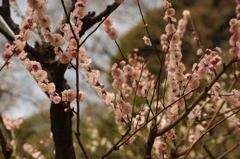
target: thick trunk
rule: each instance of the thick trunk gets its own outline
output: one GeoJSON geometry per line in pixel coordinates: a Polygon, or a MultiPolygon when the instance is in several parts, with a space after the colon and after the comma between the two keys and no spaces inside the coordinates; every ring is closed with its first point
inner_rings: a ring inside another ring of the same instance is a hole
{"type": "Polygon", "coordinates": [[[62,102],[60,104],[56,104],[52,103],[51,106],[50,112],[51,120],[51,130],[53,134],[53,137],[55,145],[55,154],[56,152],[55,158],[58,159],[75,159],[75,154],[73,146],[72,135],[72,122],[71,117],[72,119],[72,113],[70,112],[64,112],[64,106],[62,102]]]}
{"type": "MultiPolygon", "coordinates": [[[[71,112],[63,112],[66,107],[62,101],[58,104],[56,104],[52,102],[51,105],[50,111],[51,125],[51,130],[53,134],[53,138],[55,146],[55,158],[58,159],[75,159],[75,152],[73,147],[72,128],[72,119],[73,113],[71,112]]],[[[63,65],[58,62],[54,63],[50,64],[52,65],[46,65],[46,67],[48,71],[49,79],[55,83],[56,87],[56,92],[61,96],[61,92],[67,89],[69,89],[69,87],[65,78],[64,77],[65,70],[67,65],[63,65]]]]}
{"type": "Polygon", "coordinates": [[[143,159],[152,159],[152,154],[151,156],[152,148],[154,143],[155,137],[156,139],[156,134],[157,130],[156,125],[153,125],[150,130],[149,134],[148,139],[145,145],[145,150],[143,159]]]}

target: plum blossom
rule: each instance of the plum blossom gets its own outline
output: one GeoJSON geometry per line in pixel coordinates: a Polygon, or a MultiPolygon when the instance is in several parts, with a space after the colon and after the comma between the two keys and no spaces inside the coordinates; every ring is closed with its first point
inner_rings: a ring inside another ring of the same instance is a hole
{"type": "Polygon", "coordinates": [[[166,9],[165,14],[165,16],[170,17],[174,16],[175,14],[175,9],[171,8],[167,8],[169,9],[166,9]]]}
{"type": "Polygon", "coordinates": [[[32,69],[32,70],[36,72],[36,71],[41,70],[42,70],[41,64],[39,62],[35,61],[31,61],[32,69]]]}
{"type": "Polygon", "coordinates": [[[172,6],[173,5],[166,0],[164,0],[162,5],[164,5],[162,6],[166,9],[172,6]]]}
{"type": "Polygon", "coordinates": [[[47,85],[47,84],[40,82],[38,84],[43,92],[46,92],[48,90],[47,85]]]}
{"type": "Polygon", "coordinates": [[[174,24],[167,24],[165,28],[165,30],[167,34],[168,35],[169,35],[173,34],[176,30],[174,24]]]}
{"type": "Polygon", "coordinates": [[[35,72],[34,75],[35,79],[40,82],[45,81],[43,80],[47,79],[47,72],[43,70],[39,70],[35,72]]]}
{"type": "Polygon", "coordinates": [[[79,98],[79,102],[83,102],[84,98],[84,96],[85,92],[83,91],[79,91],[78,98],[79,98]]]}
{"type": "Polygon", "coordinates": [[[6,51],[2,54],[2,58],[5,62],[6,61],[12,56],[12,52],[8,51],[6,51]]]}
{"type": "Polygon", "coordinates": [[[54,83],[52,82],[48,84],[47,85],[47,90],[49,94],[53,94],[56,90],[56,87],[54,83]]]}
{"type": "Polygon", "coordinates": [[[178,34],[176,33],[174,33],[171,40],[171,44],[173,44],[173,45],[178,43],[180,40],[180,38],[178,34]]]}
{"type": "Polygon", "coordinates": [[[51,22],[51,17],[48,15],[43,15],[39,18],[40,22],[39,20],[41,26],[43,27],[47,27],[50,28],[51,22]]]}
{"type": "Polygon", "coordinates": [[[32,65],[31,61],[27,58],[26,59],[22,61],[22,65],[23,65],[25,69],[30,70],[32,69],[32,65]]]}
{"type": "Polygon", "coordinates": [[[19,129],[21,124],[23,123],[23,118],[21,117],[20,116],[17,120],[13,121],[10,120],[9,116],[8,116],[5,114],[0,115],[2,116],[2,119],[4,124],[6,128],[6,129],[11,130],[15,129],[19,129]]]}
{"type": "Polygon", "coordinates": [[[166,150],[167,148],[167,144],[162,142],[159,144],[159,148],[162,150],[166,150]]]}
{"type": "Polygon", "coordinates": [[[64,52],[63,53],[59,55],[60,62],[64,64],[68,64],[71,60],[71,55],[69,53],[65,52],[64,52]]]}
{"type": "Polygon", "coordinates": [[[233,47],[229,49],[229,53],[231,55],[229,56],[236,57],[240,56],[240,49],[237,47],[233,47]]]}
{"type": "Polygon", "coordinates": [[[62,101],[71,102],[74,100],[75,100],[76,96],[76,94],[74,90],[70,89],[66,90],[65,89],[62,93],[62,101]]]}
{"type": "Polygon", "coordinates": [[[57,96],[55,96],[51,99],[55,104],[59,104],[61,101],[61,97],[57,96]]]}
{"type": "Polygon", "coordinates": [[[151,40],[147,37],[145,35],[143,38],[145,44],[151,46],[152,46],[151,40]]]}
{"type": "Polygon", "coordinates": [[[53,46],[56,47],[60,47],[63,43],[63,37],[59,34],[55,33],[57,34],[52,34],[51,37],[50,41],[53,46]]]}
{"type": "Polygon", "coordinates": [[[184,19],[189,19],[190,17],[190,11],[188,10],[184,10],[183,13],[184,19]]]}
{"type": "Polygon", "coordinates": [[[124,103],[122,106],[122,114],[126,114],[126,115],[131,113],[132,111],[132,105],[129,103],[124,103]]]}
{"type": "Polygon", "coordinates": [[[116,40],[118,37],[118,31],[113,27],[111,27],[111,28],[107,30],[108,36],[111,38],[109,39],[116,40]]]}
{"type": "Polygon", "coordinates": [[[124,74],[122,70],[119,68],[115,68],[117,69],[113,69],[111,74],[113,75],[111,76],[115,79],[119,79],[124,78],[124,74]]]}
{"type": "Polygon", "coordinates": [[[118,38],[118,31],[112,26],[113,22],[112,24],[112,19],[109,18],[109,16],[106,20],[105,17],[104,17],[101,19],[105,21],[103,22],[104,26],[104,29],[110,38],[110,39],[115,40],[118,38]]]}

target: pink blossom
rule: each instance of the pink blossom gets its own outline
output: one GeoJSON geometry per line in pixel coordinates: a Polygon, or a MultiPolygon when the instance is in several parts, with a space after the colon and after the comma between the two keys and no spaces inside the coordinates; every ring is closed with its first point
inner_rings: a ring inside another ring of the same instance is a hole
{"type": "Polygon", "coordinates": [[[233,18],[229,21],[229,25],[232,26],[239,25],[239,21],[235,18],[233,18]]]}
{"type": "Polygon", "coordinates": [[[143,124],[145,120],[145,117],[143,116],[137,115],[136,118],[135,118],[137,123],[135,124],[139,125],[143,124]]]}
{"type": "Polygon", "coordinates": [[[126,114],[126,115],[131,113],[132,111],[132,105],[129,103],[124,103],[122,107],[122,114],[126,114]]]}
{"type": "Polygon", "coordinates": [[[26,30],[23,36],[23,40],[22,38],[23,41],[27,41],[31,38],[32,34],[30,30],[26,30]]]}
{"type": "Polygon", "coordinates": [[[175,134],[175,130],[174,129],[170,129],[167,133],[166,131],[166,135],[168,139],[171,139],[175,134]]]}
{"type": "Polygon", "coordinates": [[[144,86],[143,86],[140,91],[139,93],[142,97],[146,97],[148,94],[148,89],[144,86]]]}
{"type": "Polygon", "coordinates": [[[48,27],[49,29],[51,22],[51,17],[48,15],[42,15],[39,20],[40,20],[40,25],[43,27],[48,27]]]}
{"type": "Polygon", "coordinates": [[[222,62],[222,58],[221,57],[217,55],[218,56],[214,56],[210,61],[210,64],[214,66],[217,66],[221,64],[222,62]]]}
{"type": "Polygon", "coordinates": [[[168,35],[169,35],[173,34],[176,30],[174,24],[167,24],[165,28],[165,30],[167,34],[168,35]]]}
{"type": "Polygon", "coordinates": [[[113,40],[116,40],[118,37],[118,31],[113,27],[112,26],[108,32],[107,32],[109,37],[113,40]]]}
{"type": "Polygon", "coordinates": [[[47,85],[47,90],[49,94],[53,94],[56,90],[56,87],[54,83],[52,82],[48,84],[47,85]]]}
{"type": "Polygon", "coordinates": [[[120,62],[120,65],[125,66],[126,65],[126,61],[121,60],[123,61],[120,62]]]}
{"type": "Polygon", "coordinates": [[[111,75],[112,73],[112,77],[115,79],[119,79],[124,77],[124,73],[123,72],[120,68],[115,68],[117,69],[113,69],[111,75]]]}
{"type": "Polygon", "coordinates": [[[203,51],[200,47],[197,51],[197,55],[202,55],[203,53],[203,51]]]}
{"type": "Polygon", "coordinates": [[[32,69],[34,71],[42,70],[41,64],[39,62],[35,61],[31,61],[32,69]]]}
{"type": "Polygon", "coordinates": [[[44,81],[47,77],[47,72],[43,70],[39,70],[35,72],[34,75],[35,79],[40,82],[44,81]]]}
{"type": "Polygon", "coordinates": [[[190,17],[190,11],[188,10],[184,10],[183,13],[184,19],[189,19],[190,17]]]}
{"type": "Polygon", "coordinates": [[[23,121],[23,118],[21,117],[20,116],[17,120],[13,121],[10,120],[9,116],[8,116],[5,114],[0,115],[2,116],[2,119],[4,124],[6,128],[6,129],[11,130],[15,129],[19,129],[19,128],[23,121]]]}
{"type": "Polygon", "coordinates": [[[14,63],[14,61],[7,61],[6,63],[5,61],[5,66],[2,68],[7,69],[8,69],[12,67],[14,63]]]}
{"type": "Polygon", "coordinates": [[[62,99],[63,101],[72,102],[74,99],[75,101],[76,96],[75,91],[71,90],[73,89],[67,89],[69,90],[64,90],[62,93],[62,99]]]}
{"type": "Polygon", "coordinates": [[[34,9],[35,9],[39,8],[41,4],[39,0],[27,0],[27,2],[28,2],[30,7],[34,9]]]}
{"type": "Polygon", "coordinates": [[[232,47],[229,51],[230,56],[234,57],[238,57],[240,53],[240,51],[238,47],[232,47]]]}
{"type": "Polygon", "coordinates": [[[193,134],[188,137],[188,141],[191,143],[194,143],[197,139],[196,135],[193,134]]]}
{"type": "Polygon", "coordinates": [[[84,94],[86,94],[82,91],[79,91],[78,98],[79,98],[79,102],[83,102],[84,98],[84,94]]]}
{"type": "Polygon", "coordinates": [[[61,97],[57,96],[54,96],[52,99],[52,100],[55,104],[59,104],[61,101],[61,97]]]}
{"type": "Polygon", "coordinates": [[[143,38],[145,44],[151,46],[152,46],[151,40],[147,37],[145,35],[143,38]]]}
{"type": "Polygon", "coordinates": [[[83,19],[85,17],[86,13],[85,8],[76,8],[74,12],[77,12],[72,14],[75,14],[79,19],[83,19]]]}
{"type": "Polygon", "coordinates": [[[134,70],[132,74],[132,79],[137,80],[139,80],[140,76],[140,71],[138,70],[134,70]]]}
{"type": "Polygon", "coordinates": [[[105,19],[105,18],[104,16],[102,20],[104,20],[103,24],[107,26],[112,26],[113,24],[113,20],[110,18],[105,19]]]}
{"type": "Polygon", "coordinates": [[[230,38],[229,43],[231,46],[235,46],[235,45],[240,39],[240,34],[236,33],[234,33],[230,38]]]}
{"type": "Polygon", "coordinates": [[[86,6],[86,4],[84,2],[80,1],[79,1],[75,3],[75,7],[78,8],[85,8],[86,6]]]}
{"type": "Polygon", "coordinates": [[[71,55],[66,52],[63,52],[63,53],[59,55],[59,59],[61,63],[66,64],[68,64],[71,60],[71,55]]]}
{"type": "Polygon", "coordinates": [[[63,37],[59,34],[55,33],[57,34],[52,34],[50,41],[52,45],[56,47],[60,47],[62,45],[63,41],[63,37]]]}
{"type": "Polygon", "coordinates": [[[144,107],[140,112],[141,117],[142,116],[146,114],[148,112],[149,108],[150,107],[144,107]]]}
{"type": "Polygon", "coordinates": [[[134,71],[133,67],[128,64],[129,65],[124,66],[123,69],[124,75],[128,77],[128,78],[132,78],[133,76],[133,69],[134,71]]]}
{"type": "Polygon", "coordinates": [[[47,84],[40,82],[38,84],[43,92],[46,92],[48,90],[47,85],[47,84]]]}
{"type": "Polygon", "coordinates": [[[79,66],[81,66],[83,68],[88,68],[92,61],[92,59],[90,59],[86,58],[86,60],[85,58],[83,62],[82,60],[80,64],[79,62],[79,66]]]}
{"type": "Polygon", "coordinates": [[[115,98],[115,94],[113,93],[106,92],[105,96],[103,96],[104,103],[107,105],[108,105],[113,102],[115,98]]]}
{"type": "Polygon", "coordinates": [[[170,17],[174,16],[175,14],[175,9],[171,8],[167,8],[167,10],[165,12],[165,16],[170,17]]]}
{"type": "Polygon", "coordinates": [[[10,60],[8,59],[12,56],[12,52],[8,51],[4,52],[2,55],[2,59],[5,61],[10,60]]]}
{"type": "Polygon", "coordinates": [[[196,89],[199,85],[200,84],[199,80],[193,80],[195,81],[191,81],[190,86],[192,89],[196,89]]]}
{"type": "Polygon", "coordinates": [[[173,45],[178,43],[180,40],[180,38],[178,34],[174,33],[171,40],[171,44],[173,44],[173,45]]]}
{"type": "Polygon", "coordinates": [[[35,9],[41,13],[45,12],[47,10],[47,6],[43,1],[38,8],[35,9]]]}
{"type": "Polygon", "coordinates": [[[167,144],[166,143],[162,143],[162,142],[159,144],[159,148],[162,150],[166,150],[167,148],[167,144]]]}
{"type": "Polygon", "coordinates": [[[173,5],[166,0],[164,0],[162,6],[167,9],[168,8],[172,6],[173,5]]]}
{"type": "Polygon", "coordinates": [[[30,70],[32,69],[32,65],[31,61],[27,58],[26,59],[22,61],[22,65],[23,65],[25,69],[30,70]]]}
{"type": "Polygon", "coordinates": [[[115,79],[112,84],[113,88],[117,91],[120,91],[122,87],[122,82],[118,80],[115,79]]]}

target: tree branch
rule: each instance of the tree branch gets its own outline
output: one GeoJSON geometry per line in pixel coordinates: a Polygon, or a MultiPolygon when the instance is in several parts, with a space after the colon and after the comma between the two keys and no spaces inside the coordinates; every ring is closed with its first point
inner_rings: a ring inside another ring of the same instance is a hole
{"type": "Polygon", "coordinates": [[[99,14],[100,15],[95,16],[95,12],[89,12],[88,15],[87,15],[82,19],[83,25],[82,24],[82,29],[79,34],[80,34],[80,37],[90,28],[95,24],[103,20],[101,19],[104,17],[110,16],[109,15],[121,4],[114,3],[112,4],[107,6],[107,7],[104,11],[99,14]]]}
{"type": "Polygon", "coordinates": [[[20,32],[19,25],[18,25],[15,23],[14,22],[11,17],[10,8],[9,1],[7,0],[3,0],[3,3],[1,7],[0,8],[0,14],[11,29],[15,34],[18,34],[20,32]]]}
{"type": "Polygon", "coordinates": [[[217,159],[222,159],[223,158],[228,154],[234,150],[238,147],[240,146],[240,142],[237,143],[237,144],[232,147],[227,151],[220,155],[217,159]]]}
{"type": "Polygon", "coordinates": [[[11,156],[13,151],[8,145],[7,147],[7,142],[2,132],[1,127],[0,129],[0,144],[2,148],[2,152],[3,154],[5,159],[10,159],[11,156]]]}

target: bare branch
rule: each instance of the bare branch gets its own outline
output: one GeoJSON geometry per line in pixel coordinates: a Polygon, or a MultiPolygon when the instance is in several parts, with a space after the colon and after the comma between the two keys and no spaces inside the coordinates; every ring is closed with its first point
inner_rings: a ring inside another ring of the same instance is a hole
{"type": "Polygon", "coordinates": [[[11,17],[10,8],[9,1],[7,0],[3,0],[3,3],[1,7],[0,8],[0,14],[11,29],[15,34],[18,34],[20,32],[19,25],[18,25],[15,23],[14,22],[11,17]]]}
{"type": "Polygon", "coordinates": [[[82,20],[83,24],[82,29],[79,34],[80,34],[80,37],[90,28],[95,24],[101,21],[102,21],[103,16],[104,17],[106,17],[112,13],[119,5],[120,4],[114,3],[112,5],[108,5],[106,9],[102,12],[99,15],[95,16],[95,12],[89,12],[88,15],[85,16],[82,20]]]}

